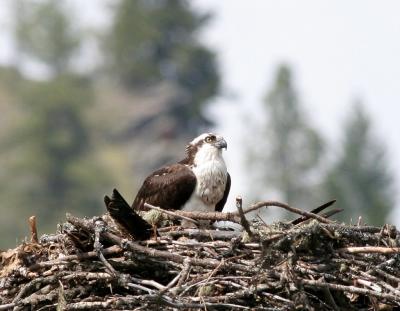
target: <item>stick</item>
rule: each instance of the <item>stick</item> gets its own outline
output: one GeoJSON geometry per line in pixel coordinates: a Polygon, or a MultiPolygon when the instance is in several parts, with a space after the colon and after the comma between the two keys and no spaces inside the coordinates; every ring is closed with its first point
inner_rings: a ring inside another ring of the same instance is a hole
{"type": "MultiPolygon", "coordinates": [[[[74,255],[70,255],[59,258],[59,259],[40,262],[34,264],[30,266],[29,265],[29,270],[33,271],[44,267],[66,264],[68,262],[76,260],[78,261],[97,257],[98,255],[96,251],[92,251],[88,252],[74,255]]],[[[114,245],[110,247],[102,250],[103,256],[118,254],[120,253],[124,250],[118,246],[114,245]]]]}
{"type": "Polygon", "coordinates": [[[252,230],[251,232],[250,226],[244,214],[242,207],[242,198],[241,196],[237,196],[236,199],[236,206],[238,210],[239,215],[241,220],[241,224],[250,237],[254,236],[253,235],[252,230]]]}
{"type": "Polygon", "coordinates": [[[276,206],[297,214],[311,218],[317,219],[319,221],[323,223],[332,223],[332,221],[318,215],[295,208],[283,203],[276,201],[263,201],[252,205],[245,210],[244,211],[245,214],[254,211],[263,207],[276,206]]]}
{"type": "Polygon", "coordinates": [[[327,288],[344,292],[348,292],[358,294],[377,297],[399,302],[400,301],[400,297],[396,295],[386,293],[382,293],[372,290],[361,288],[360,288],[353,286],[348,286],[344,285],[327,283],[313,280],[301,279],[296,280],[307,287],[311,287],[312,288],[314,287],[324,289],[322,288],[327,288]]]}
{"type": "MultiPolygon", "coordinates": [[[[199,212],[177,211],[172,212],[176,215],[184,216],[192,219],[201,220],[227,221],[231,221],[236,223],[241,224],[242,221],[238,212],[225,212],[227,213],[219,212],[199,212]]],[[[291,212],[304,216],[304,217],[316,219],[321,222],[329,224],[334,222],[333,221],[318,215],[295,208],[283,203],[276,201],[264,201],[252,205],[244,210],[243,213],[246,214],[252,211],[265,207],[273,206],[282,208],[291,212]]]]}
{"type": "Polygon", "coordinates": [[[98,257],[105,267],[108,272],[113,276],[116,277],[118,273],[117,272],[108,261],[107,261],[102,252],[103,247],[101,243],[100,242],[100,237],[101,233],[105,230],[105,226],[103,222],[104,221],[98,220],[95,223],[95,236],[94,249],[98,256],[98,257]]]}
{"type": "Polygon", "coordinates": [[[13,308],[16,304],[14,303],[8,303],[10,304],[6,304],[0,305],[0,310],[8,310],[13,308]]]}
{"type": "Polygon", "coordinates": [[[198,226],[199,224],[199,222],[193,219],[168,210],[162,209],[156,206],[146,203],[144,203],[144,207],[151,209],[153,209],[166,214],[175,218],[178,218],[186,220],[195,224],[198,226]]]}
{"type": "Polygon", "coordinates": [[[185,230],[178,231],[160,232],[161,237],[162,236],[167,236],[175,238],[180,238],[178,237],[185,236],[190,238],[201,239],[225,240],[231,240],[232,238],[236,238],[242,235],[242,232],[238,231],[225,231],[202,229],[183,229],[185,230]]]}
{"type": "Polygon", "coordinates": [[[36,216],[32,216],[30,217],[29,218],[29,222],[31,237],[31,243],[33,243],[37,244],[38,242],[38,238],[36,222],[36,216]]]}
{"type": "Polygon", "coordinates": [[[358,253],[372,253],[389,254],[393,254],[400,253],[400,247],[396,247],[392,248],[384,247],[364,246],[366,247],[347,247],[338,249],[339,252],[346,252],[355,254],[358,253]]]}
{"type": "Polygon", "coordinates": [[[62,271],[57,274],[52,275],[45,277],[36,278],[31,281],[23,286],[21,288],[19,292],[15,298],[14,297],[13,303],[17,303],[26,296],[31,293],[35,291],[43,285],[52,284],[57,283],[60,278],[68,274],[67,273],[66,271],[62,271]]]}
{"type": "Polygon", "coordinates": [[[179,211],[175,211],[173,212],[177,215],[188,217],[192,219],[201,220],[223,221],[231,221],[240,224],[241,220],[239,214],[235,212],[199,212],[179,211]]]}

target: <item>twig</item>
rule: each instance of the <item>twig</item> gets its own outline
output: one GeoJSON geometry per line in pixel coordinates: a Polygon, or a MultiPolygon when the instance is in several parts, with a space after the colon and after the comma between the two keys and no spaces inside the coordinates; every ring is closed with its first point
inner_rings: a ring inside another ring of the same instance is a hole
{"type": "Polygon", "coordinates": [[[261,208],[263,207],[267,207],[272,206],[279,207],[294,213],[311,218],[317,219],[319,221],[323,223],[332,223],[332,221],[318,215],[295,208],[283,203],[276,201],[263,201],[252,205],[246,209],[244,211],[245,214],[261,208]]]}
{"type": "Polygon", "coordinates": [[[14,297],[13,303],[17,303],[26,296],[35,291],[39,288],[44,285],[57,283],[60,278],[68,274],[67,273],[66,271],[61,271],[59,273],[45,277],[36,278],[31,281],[23,286],[15,298],[14,297]]]}
{"type": "Polygon", "coordinates": [[[382,288],[375,283],[371,282],[372,281],[365,280],[358,278],[355,281],[359,284],[363,286],[369,287],[371,289],[376,292],[380,293],[382,292],[382,288]]]}
{"type": "Polygon", "coordinates": [[[108,272],[113,276],[117,276],[118,273],[106,259],[102,251],[103,247],[101,243],[100,242],[100,236],[103,231],[105,231],[105,226],[103,221],[99,220],[98,219],[95,223],[95,237],[94,248],[98,256],[98,257],[105,267],[108,272]]]}
{"type": "Polygon", "coordinates": [[[387,254],[391,254],[400,253],[400,247],[396,247],[392,248],[386,247],[366,246],[362,247],[346,247],[338,249],[339,252],[344,252],[356,254],[359,253],[374,253],[387,254]]]}
{"type": "MultiPolygon", "coordinates": [[[[217,273],[220,268],[224,265],[224,260],[222,259],[219,265],[216,267],[209,273],[204,281],[204,283],[208,283],[208,282],[211,278],[211,277],[217,273]]],[[[199,289],[204,288],[205,284],[204,284],[200,287],[201,288],[199,289]]]]}
{"type": "MultiPolygon", "coordinates": [[[[219,212],[199,212],[177,211],[172,212],[177,216],[178,215],[190,218],[190,219],[203,220],[226,221],[230,221],[241,224],[241,220],[240,216],[238,212],[225,212],[227,213],[219,212]]],[[[243,209],[243,213],[246,214],[252,211],[265,207],[273,206],[282,208],[294,213],[304,216],[308,218],[313,218],[318,220],[323,223],[334,223],[328,219],[318,215],[295,208],[283,203],[276,201],[264,201],[252,205],[244,210],[243,209]]]]}
{"type": "Polygon", "coordinates": [[[241,196],[237,196],[236,199],[236,206],[238,210],[239,215],[241,220],[241,224],[250,237],[254,236],[253,235],[252,230],[251,232],[250,226],[243,212],[242,203],[242,198],[241,196]]]}
{"type": "Polygon", "coordinates": [[[231,221],[240,224],[241,222],[239,214],[236,212],[199,212],[179,211],[178,211],[173,212],[177,215],[188,217],[192,219],[201,220],[222,221],[231,221]]]}
{"type": "Polygon", "coordinates": [[[147,292],[148,294],[152,294],[156,291],[153,290],[138,284],[130,283],[128,283],[127,286],[133,288],[141,290],[147,292]]]}
{"type": "Polygon", "coordinates": [[[162,294],[174,287],[178,282],[181,278],[182,274],[182,270],[180,273],[175,276],[173,280],[168,283],[164,288],[165,289],[160,290],[160,294],[162,294]]]}
{"type": "Polygon", "coordinates": [[[6,304],[0,305],[0,310],[8,310],[13,308],[13,306],[14,308],[16,304],[14,303],[10,303],[6,304]]]}
{"type": "Polygon", "coordinates": [[[180,275],[181,275],[178,281],[177,286],[179,287],[185,282],[187,277],[188,277],[190,270],[191,266],[190,261],[187,257],[184,261],[182,270],[181,271],[180,275]]]}
{"type": "Polygon", "coordinates": [[[166,287],[157,282],[153,280],[148,280],[136,278],[128,275],[125,276],[132,281],[133,281],[141,285],[151,286],[161,291],[165,290],[166,288],[166,287]]]}
{"type": "Polygon", "coordinates": [[[31,243],[38,243],[37,225],[36,224],[36,216],[32,216],[30,217],[29,218],[29,222],[31,237],[31,243]]]}
{"type": "Polygon", "coordinates": [[[278,295],[269,293],[267,292],[262,292],[261,294],[266,297],[272,300],[275,300],[280,302],[285,303],[290,306],[293,307],[294,307],[294,303],[293,302],[278,295]]]}
{"type": "MultiPolygon", "coordinates": [[[[388,260],[382,263],[381,263],[372,269],[381,269],[386,267],[389,266],[393,265],[393,264],[397,262],[395,261],[399,259],[397,258],[392,258],[388,260]]],[[[368,271],[366,272],[369,273],[370,273],[371,270],[370,270],[368,271]]]]}
{"type": "Polygon", "coordinates": [[[206,238],[204,239],[221,240],[230,240],[237,237],[241,236],[243,232],[237,231],[220,231],[216,230],[198,229],[185,229],[183,230],[177,231],[161,232],[160,235],[163,236],[168,236],[174,238],[178,238],[183,236],[200,240],[206,238]]]}
{"type": "MultiPolygon", "coordinates": [[[[68,262],[76,260],[78,261],[93,258],[98,257],[98,255],[96,251],[89,251],[91,252],[80,253],[82,254],[70,255],[64,256],[58,259],[54,260],[45,261],[36,263],[28,267],[32,271],[36,270],[40,268],[48,267],[52,267],[52,266],[65,264],[68,262]]],[[[110,247],[102,250],[103,255],[105,256],[118,254],[122,252],[123,250],[118,245],[114,245],[110,247]]]]}
{"type": "Polygon", "coordinates": [[[354,286],[348,286],[337,284],[327,283],[319,281],[303,279],[298,279],[297,281],[307,287],[314,287],[324,289],[322,288],[327,288],[344,292],[366,295],[387,299],[393,301],[400,302],[400,297],[396,295],[385,293],[383,293],[372,290],[361,288],[354,286]]]}
{"type": "Polygon", "coordinates": [[[179,214],[180,213],[173,212],[169,210],[162,209],[156,206],[146,203],[144,203],[144,207],[151,209],[156,210],[160,212],[164,213],[172,217],[186,220],[197,225],[199,225],[199,222],[193,219],[179,214]]]}

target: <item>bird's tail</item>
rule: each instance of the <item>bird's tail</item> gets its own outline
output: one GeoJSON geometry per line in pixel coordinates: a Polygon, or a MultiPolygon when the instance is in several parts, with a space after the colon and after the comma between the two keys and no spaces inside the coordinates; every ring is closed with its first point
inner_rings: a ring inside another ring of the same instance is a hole
{"type": "Polygon", "coordinates": [[[138,240],[145,240],[150,238],[153,231],[152,226],[148,223],[139,215],[132,209],[119,192],[114,188],[111,198],[107,196],[104,197],[104,201],[107,209],[110,215],[116,222],[119,225],[130,234],[134,238],[138,240]]]}
{"type": "MultiPolygon", "coordinates": [[[[327,208],[334,204],[336,201],[337,200],[332,200],[310,211],[312,213],[317,214],[327,208]]],[[[340,209],[335,209],[330,211],[329,211],[322,215],[323,217],[327,218],[332,216],[344,210],[340,209]]],[[[303,216],[292,221],[291,224],[295,225],[305,221],[310,218],[303,216]]]]}

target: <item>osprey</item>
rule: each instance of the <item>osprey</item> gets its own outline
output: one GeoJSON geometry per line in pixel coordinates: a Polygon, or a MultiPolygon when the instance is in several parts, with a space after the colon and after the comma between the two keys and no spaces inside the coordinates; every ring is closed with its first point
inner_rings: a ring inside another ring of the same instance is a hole
{"type": "Polygon", "coordinates": [[[186,147],[186,157],[178,163],[163,167],[147,177],[137,194],[132,206],[133,210],[146,210],[144,203],[152,204],[161,208],[166,209],[190,211],[201,211],[205,212],[216,211],[221,212],[226,202],[230,190],[231,180],[222,155],[222,150],[227,148],[227,144],[223,137],[212,133],[205,133],[192,140],[186,147]]]}

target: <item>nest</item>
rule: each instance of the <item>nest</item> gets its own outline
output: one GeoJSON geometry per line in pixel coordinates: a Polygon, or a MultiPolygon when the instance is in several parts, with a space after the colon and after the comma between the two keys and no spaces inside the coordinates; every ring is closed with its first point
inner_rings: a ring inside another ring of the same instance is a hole
{"type": "MultiPolygon", "coordinates": [[[[385,225],[381,228],[368,226],[352,226],[335,223],[322,216],[295,210],[303,216],[295,222],[268,225],[260,221],[247,222],[243,216],[247,211],[276,203],[262,202],[245,211],[240,208],[238,213],[192,213],[189,218],[195,221],[209,219],[228,220],[240,223],[247,229],[240,231],[205,229],[185,229],[174,226],[159,228],[157,235],[145,240],[135,239],[109,215],[87,219],[83,219],[67,215],[66,223],[60,225],[56,234],[43,236],[37,241],[22,244],[16,248],[0,253],[0,310],[178,310],[378,310],[393,310],[400,306],[400,283],[399,232],[392,226],[385,225]]],[[[169,218],[184,217],[188,218],[188,214],[172,213],[169,218]]]]}

